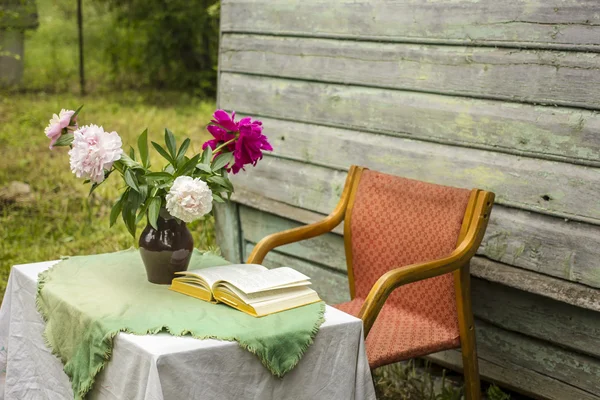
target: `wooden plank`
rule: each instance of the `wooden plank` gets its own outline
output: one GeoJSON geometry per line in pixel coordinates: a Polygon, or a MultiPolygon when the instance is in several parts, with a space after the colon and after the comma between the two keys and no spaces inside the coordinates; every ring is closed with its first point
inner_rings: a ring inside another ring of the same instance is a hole
{"type": "MultiPolygon", "coordinates": [[[[501,387],[507,388],[524,394],[534,399],[547,400],[562,400],[567,399],[590,400],[598,400],[600,397],[594,395],[584,391],[569,384],[506,361],[500,362],[487,360],[479,353],[479,368],[482,379],[496,384],[501,387]]],[[[462,358],[459,350],[448,350],[423,357],[446,368],[462,372],[462,358]]]]}
{"type": "MultiPolygon", "coordinates": [[[[329,304],[339,304],[350,300],[347,275],[334,271],[318,267],[313,264],[297,258],[288,256],[277,251],[270,251],[267,255],[263,264],[270,268],[274,268],[286,266],[291,267],[302,273],[312,278],[312,283],[311,288],[315,290],[324,301],[329,304]]],[[[246,254],[250,254],[255,244],[250,242],[246,242],[246,254]]]]}
{"type": "Polygon", "coordinates": [[[572,281],[581,283],[595,287],[600,287],[600,230],[595,226],[583,223],[554,218],[543,215],[515,209],[496,206],[492,213],[487,231],[478,253],[496,261],[572,281]]]}
{"type": "Polygon", "coordinates": [[[471,274],[476,277],[490,281],[501,283],[507,286],[529,292],[538,294],[572,305],[600,312],[600,291],[595,288],[554,278],[535,272],[517,268],[481,257],[475,257],[471,263],[471,274]]]}
{"type": "Polygon", "coordinates": [[[224,258],[234,263],[243,262],[241,251],[242,250],[240,234],[240,225],[238,213],[238,205],[230,201],[230,203],[215,203],[213,210],[215,221],[215,234],[217,243],[224,258]]]}
{"type": "MultiPolygon", "coordinates": [[[[231,73],[222,73],[219,93],[223,107],[251,115],[268,117],[424,140],[454,145],[487,149],[509,153],[600,166],[600,114],[585,110],[575,110],[570,108],[537,106],[485,100],[479,100],[392,90],[289,80],[231,73]]],[[[312,126],[312,130],[322,128],[312,126]]]]}
{"type": "Polygon", "coordinates": [[[594,358],[569,351],[542,341],[536,340],[523,335],[498,328],[479,320],[476,324],[477,343],[478,351],[484,359],[501,364],[507,362],[528,369],[569,384],[596,396],[600,396],[600,360],[594,358]]]}
{"type": "Polygon", "coordinates": [[[273,35],[286,35],[419,43],[440,43],[493,46],[579,49],[589,51],[599,51],[600,23],[600,4],[594,0],[509,0],[501,1],[487,0],[474,2],[469,0],[441,0],[437,1],[407,0],[390,1],[382,0],[360,0],[349,3],[342,0],[294,0],[274,2],[269,0],[223,0],[221,10],[221,23],[223,32],[243,32],[273,35]]]}
{"type": "MultiPolygon", "coordinates": [[[[600,357],[600,349],[595,346],[600,335],[600,319],[597,312],[585,309],[481,279],[475,278],[472,287],[474,314],[481,319],[498,325],[508,330],[525,333],[529,336],[555,343],[578,352],[600,357]]],[[[327,269],[333,268],[345,274],[346,269],[343,237],[335,234],[329,234],[277,248],[277,252],[318,265],[323,265],[327,269]]],[[[240,216],[245,240],[255,243],[270,234],[301,226],[302,223],[267,212],[240,205],[240,216]]],[[[348,289],[343,287],[343,292],[348,289]]]]}
{"type": "MultiPolygon", "coordinates": [[[[600,312],[600,301],[599,290],[587,286],[558,279],[535,272],[517,268],[481,257],[475,257],[471,264],[471,271],[472,275],[491,282],[495,282],[524,291],[541,295],[568,304],[600,312]]],[[[299,208],[237,188],[233,197],[235,201],[266,212],[306,224],[314,222],[324,218],[321,214],[299,208]]],[[[494,212],[498,211],[497,205],[494,212]]],[[[337,232],[341,235],[342,231],[337,232]]],[[[304,253],[308,255],[313,253],[304,253]]]]}
{"type": "Polygon", "coordinates": [[[595,357],[600,359],[600,349],[597,345],[600,334],[600,320],[598,312],[585,309],[495,283],[475,278],[472,286],[473,312],[480,319],[511,331],[518,332],[559,345],[564,348],[595,357]]]}
{"type": "MultiPolygon", "coordinates": [[[[336,202],[339,195],[337,187],[343,184],[344,174],[314,166],[323,165],[336,170],[346,170],[352,164],[362,165],[380,171],[423,181],[467,188],[477,187],[495,192],[497,203],[550,215],[598,224],[600,223],[600,203],[596,199],[600,197],[600,176],[598,169],[550,161],[544,161],[481,150],[451,147],[438,144],[326,127],[320,127],[271,119],[264,119],[265,133],[270,139],[275,150],[272,155],[302,162],[306,164],[271,157],[253,170],[248,179],[237,179],[240,185],[247,186],[259,175],[274,174],[279,175],[278,181],[286,181],[291,190],[309,195],[301,184],[313,185],[316,181],[327,185],[319,189],[321,198],[325,197],[321,190],[335,189],[336,202]],[[337,149],[334,151],[323,151],[323,149],[337,149]]],[[[332,209],[330,202],[318,202],[320,208],[314,211],[327,212],[332,209]]]]}
{"type": "MultiPolygon", "coordinates": [[[[343,274],[347,274],[347,269],[345,258],[343,239],[341,236],[331,233],[307,240],[283,246],[277,248],[278,252],[312,261],[336,270],[343,274]]],[[[270,234],[298,227],[304,224],[270,214],[248,207],[240,206],[240,219],[243,229],[243,236],[245,240],[256,243],[266,236],[270,234]]]]}
{"type": "Polygon", "coordinates": [[[244,73],[335,83],[444,94],[450,95],[544,104],[574,106],[585,108],[600,109],[600,80],[596,79],[600,69],[600,54],[587,53],[464,47],[345,41],[329,39],[296,38],[249,35],[226,34],[222,36],[221,53],[221,71],[244,73]]]}
{"type": "Polygon", "coordinates": [[[495,192],[497,203],[560,217],[600,224],[600,203],[596,199],[600,197],[600,175],[597,169],[556,162],[514,157],[510,155],[480,150],[459,148],[411,140],[323,127],[316,130],[313,126],[265,119],[265,132],[272,140],[275,155],[286,158],[268,157],[243,179],[235,179],[239,186],[248,187],[258,183],[262,186],[255,191],[268,190],[290,198],[288,203],[308,208],[294,201],[293,196],[299,196],[299,201],[315,203],[313,210],[328,214],[339,197],[345,176],[340,170],[347,170],[351,163],[365,166],[380,171],[423,181],[468,188],[477,187],[495,192]],[[263,187],[268,183],[267,179],[276,179],[289,190],[288,195],[273,184],[271,189],[263,187]],[[332,169],[321,168],[316,165],[324,165],[332,169]],[[336,149],[336,151],[323,151],[323,149],[336,149]]]}

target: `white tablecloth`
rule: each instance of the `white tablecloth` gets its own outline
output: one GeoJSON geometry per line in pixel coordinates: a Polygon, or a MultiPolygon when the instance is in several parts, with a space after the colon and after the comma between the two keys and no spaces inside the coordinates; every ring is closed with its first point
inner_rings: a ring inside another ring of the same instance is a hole
{"type": "MultiPolygon", "coordinates": [[[[95,386],[88,398],[95,399],[133,399],[158,400],[201,399],[334,399],[351,400],[376,399],[365,351],[361,321],[340,311],[328,306],[325,315],[326,319],[314,341],[296,368],[281,379],[273,377],[254,355],[238,347],[237,343],[214,340],[198,340],[188,337],[174,337],[167,334],[140,336],[121,333],[115,338],[112,358],[97,378],[95,386]]],[[[45,346],[42,336],[44,324],[35,306],[37,275],[55,263],[57,261],[14,266],[11,272],[7,289],[0,311],[0,399],[10,400],[43,399],[59,400],[73,398],[70,382],[62,369],[62,363],[45,346]]]]}

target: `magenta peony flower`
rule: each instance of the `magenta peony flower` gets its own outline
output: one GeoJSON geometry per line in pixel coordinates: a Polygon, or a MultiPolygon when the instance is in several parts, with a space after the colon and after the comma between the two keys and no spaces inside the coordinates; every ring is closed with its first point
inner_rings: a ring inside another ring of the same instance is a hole
{"type": "MultiPolygon", "coordinates": [[[[262,122],[257,120],[254,121],[249,117],[242,118],[239,122],[235,122],[235,112],[232,112],[231,116],[223,110],[217,110],[213,115],[213,119],[207,128],[214,138],[204,143],[202,147],[203,151],[208,145],[214,150],[225,143],[235,139],[225,147],[234,154],[234,163],[228,166],[227,170],[236,174],[248,164],[255,165],[262,157],[262,150],[270,151],[273,150],[266,137],[262,133],[262,122]]],[[[216,155],[220,154],[220,151],[214,154],[216,155]]]]}
{"type": "Polygon", "coordinates": [[[51,139],[50,148],[51,150],[53,146],[63,133],[66,133],[69,128],[73,130],[77,129],[76,117],[72,118],[75,111],[62,109],[59,114],[53,114],[53,118],[49,120],[49,124],[45,129],[45,133],[47,137],[51,139]]]}
{"type": "Polygon", "coordinates": [[[273,149],[266,136],[262,134],[262,122],[257,120],[253,121],[249,116],[239,121],[239,135],[238,139],[235,143],[234,158],[234,163],[231,167],[232,174],[237,174],[241,169],[244,170],[244,165],[251,164],[255,166],[258,161],[263,157],[262,151],[272,151],[273,149]]]}
{"type": "MultiPolygon", "coordinates": [[[[214,151],[219,145],[224,143],[234,138],[235,138],[234,133],[229,133],[224,129],[218,126],[214,125],[208,125],[207,129],[212,135],[216,139],[209,140],[205,142],[202,146],[203,151],[209,145],[214,151]]],[[[227,146],[229,151],[233,152],[235,145],[233,142],[227,146]]]]}
{"type": "Polygon", "coordinates": [[[234,119],[235,117],[235,111],[232,112],[231,117],[227,112],[223,110],[219,109],[214,112],[213,116],[213,120],[211,120],[211,123],[219,126],[230,132],[237,132],[239,129],[238,123],[236,123],[234,119]]]}

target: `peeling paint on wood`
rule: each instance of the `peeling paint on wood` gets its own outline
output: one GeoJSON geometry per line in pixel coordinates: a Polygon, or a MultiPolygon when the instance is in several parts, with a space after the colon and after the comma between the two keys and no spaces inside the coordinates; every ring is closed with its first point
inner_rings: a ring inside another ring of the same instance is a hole
{"type": "Polygon", "coordinates": [[[549,51],[467,47],[343,41],[328,39],[296,38],[252,35],[227,34],[222,36],[221,49],[221,71],[281,77],[333,83],[416,91],[541,104],[576,106],[584,108],[600,109],[600,80],[596,79],[600,69],[600,54],[549,51]]]}
{"type": "Polygon", "coordinates": [[[301,155],[308,151],[315,163],[335,169],[334,171],[275,157],[267,158],[249,174],[248,179],[236,179],[237,184],[246,188],[258,184],[262,191],[267,182],[263,175],[280,181],[292,191],[303,195],[303,204],[289,203],[311,209],[308,202],[320,205],[315,211],[328,212],[338,200],[329,198],[325,200],[324,190],[330,190],[333,186],[343,184],[346,175],[336,171],[346,169],[352,164],[358,164],[380,171],[419,180],[463,188],[479,188],[495,192],[497,203],[570,219],[600,224],[600,173],[592,168],[550,161],[543,161],[474,149],[464,149],[406,139],[324,127],[317,130],[309,125],[265,119],[265,134],[274,138],[275,155],[304,162],[301,155]],[[304,183],[308,186],[303,190],[299,187],[304,183]],[[580,184],[581,180],[587,181],[585,186],[580,184]],[[336,149],[336,151],[323,151],[323,149],[336,149]],[[265,184],[260,184],[254,180],[260,180],[265,184]]]}
{"type": "Polygon", "coordinates": [[[225,106],[238,112],[295,121],[425,140],[467,147],[475,147],[579,163],[591,163],[600,167],[600,114],[591,111],[557,107],[549,107],[462,98],[392,90],[289,80],[231,73],[222,73],[219,92],[225,106]]]}
{"type": "Polygon", "coordinates": [[[241,252],[242,248],[240,238],[240,226],[238,212],[238,205],[232,202],[228,203],[214,203],[213,213],[215,217],[215,232],[216,240],[219,245],[222,254],[224,258],[234,263],[242,262],[242,256],[241,252]]]}
{"type": "MultiPolygon", "coordinates": [[[[497,384],[503,387],[509,388],[525,394],[535,399],[546,400],[563,400],[567,399],[588,400],[599,400],[600,397],[578,388],[570,384],[515,364],[508,360],[504,360],[500,361],[496,360],[491,361],[486,359],[486,355],[478,350],[479,360],[479,368],[481,377],[486,380],[497,384]]],[[[462,371],[462,356],[458,350],[450,350],[437,353],[425,357],[426,359],[450,369],[462,371]]]]}
{"type": "Polygon", "coordinates": [[[589,51],[600,51],[598,40],[600,36],[600,6],[596,0],[484,0],[480,1],[462,0],[427,2],[420,0],[358,0],[351,3],[341,0],[290,0],[286,1],[256,0],[224,0],[222,4],[221,25],[223,32],[243,32],[298,36],[325,37],[382,41],[428,43],[440,43],[493,46],[579,49],[589,51]]]}

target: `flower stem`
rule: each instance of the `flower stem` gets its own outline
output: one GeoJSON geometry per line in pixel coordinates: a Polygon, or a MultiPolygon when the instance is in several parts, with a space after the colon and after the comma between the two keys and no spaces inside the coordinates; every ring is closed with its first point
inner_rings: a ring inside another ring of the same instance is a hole
{"type": "MultiPolygon", "coordinates": [[[[219,151],[236,140],[237,138],[238,137],[234,137],[234,138],[220,145],[216,148],[213,150],[213,154],[217,153],[219,151]]],[[[215,156],[213,155],[211,162],[214,160],[215,156]]]]}

